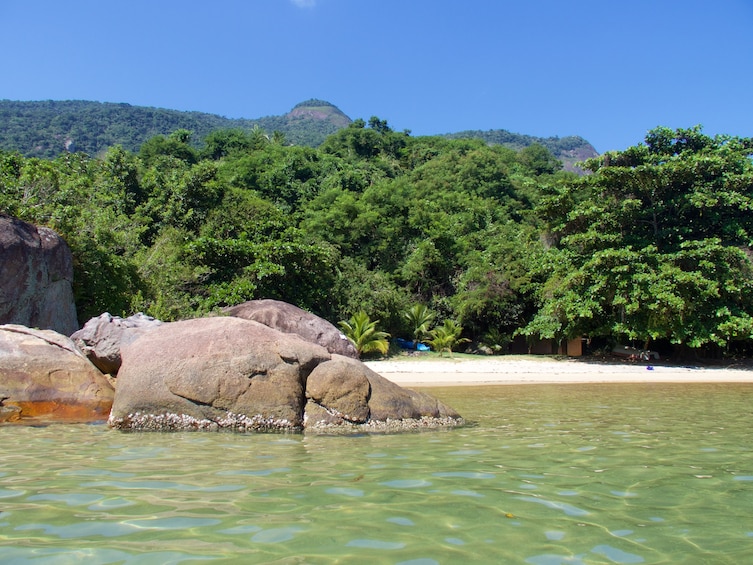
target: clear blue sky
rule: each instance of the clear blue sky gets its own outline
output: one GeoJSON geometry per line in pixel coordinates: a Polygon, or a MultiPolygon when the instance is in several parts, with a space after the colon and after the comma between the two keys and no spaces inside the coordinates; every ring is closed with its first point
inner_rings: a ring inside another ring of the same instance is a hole
{"type": "Polygon", "coordinates": [[[753,136],[753,0],[433,0],[0,0],[0,99],[20,100],[75,99],[125,103],[249,118],[282,114],[309,97],[329,100],[352,118],[381,117],[395,129],[426,135],[472,129],[502,129],[539,136],[583,135],[600,152],[638,144],[649,129],[661,125],[677,128],[703,124],[705,133],[753,136]]]}

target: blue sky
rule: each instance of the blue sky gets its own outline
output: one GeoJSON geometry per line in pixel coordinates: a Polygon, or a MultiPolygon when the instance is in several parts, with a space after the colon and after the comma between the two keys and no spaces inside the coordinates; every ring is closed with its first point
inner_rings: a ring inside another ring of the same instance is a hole
{"type": "Polygon", "coordinates": [[[409,129],[418,136],[472,129],[502,129],[539,136],[581,135],[601,151],[622,149],[641,142],[648,130],[659,125],[675,128],[702,124],[706,133],[753,136],[753,0],[632,0],[628,2],[604,0],[204,0],[0,0],[0,99],[21,100],[75,99],[126,103],[249,118],[282,114],[304,99],[317,98],[332,102],[352,118],[381,117],[397,130],[409,129]]]}

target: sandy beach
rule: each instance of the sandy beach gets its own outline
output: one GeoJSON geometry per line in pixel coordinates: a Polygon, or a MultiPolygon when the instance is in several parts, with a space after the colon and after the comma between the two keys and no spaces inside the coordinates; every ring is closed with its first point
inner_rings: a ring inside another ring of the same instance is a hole
{"type": "Polygon", "coordinates": [[[744,368],[715,367],[690,365],[650,364],[624,361],[617,359],[610,361],[597,361],[574,358],[553,359],[546,357],[539,359],[529,356],[501,356],[482,358],[420,358],[409,357],[365,362],[367,366],[384,377],[403,386],[447,386],[567,383],[753,383],[753,370],[744,368]]]}

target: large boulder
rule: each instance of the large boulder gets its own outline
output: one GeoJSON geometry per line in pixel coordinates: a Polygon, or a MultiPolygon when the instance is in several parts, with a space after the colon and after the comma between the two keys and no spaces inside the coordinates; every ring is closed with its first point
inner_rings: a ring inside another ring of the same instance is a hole
{"type": "Polygon", "coordinates": [[[350,340],[331,323],[319,317],[293,305],[285,302],[269,299],[248,301],[224,310],[228,315],[249,320],[253,320],[280,331],[297,335],[308,341],[325,347],[330,353],[337,354],[353,358],[358,358],[358,353],[350,340]]]}
{"type": "Polygon", "coordinates": [[[166,429],[197,429],[222,427],[245,430],[284,429],[300,429],[302,425],[305,379],[318,363],[329,359],[330,355],[324,348],[252,321],[231,317],[213,317],[163,324],[121,349],[122,364],[118,376],[118,388],[110,419],[111,426],[119,428],[166,429]]]}
{"type": "Polygon", "coordinates": [[[80,352],[69,338],[50,330],[37,330],[18,325],[0,325],[0,421],[15,421],[30,418],[67,421],[99,421],[107,419],[114,397],[114,390],[107,378],[80,352]]]}
{"type": "Polygon", "coordinates": [[[332,354],[320,346],[253,321],[232,317],[214,317],[164,324],[151,330],[121,349],[122,364],[118,373],[116,395],[109,421],[112,427],[120,429],[231,429],[243,431],[322,429],[398,429],[457,424],[463,422],[454,411],[427,395],[404,389],[384,379],[356,359],[332,354]]]}
{"type": "Polygon", "coordinates": [[[90,319],[82,328],[71,335],[71,339],[84,354],[104,373],[116,375],[121,365],[121,348],[134,341],[145,332],[159,326],[162,322],[152,317],[140,313],[124,318],[104,313],[100,316],[90,319]]]}
{"type": "Polygon", "coordinates": [[[73,265],[70,249],[64,240],[52,230],[44,227],[38,227],[0,213],[0,324],[15,324],[43,329],[51,329],[68,336],[79,328],[72,289],[73,265]]]}

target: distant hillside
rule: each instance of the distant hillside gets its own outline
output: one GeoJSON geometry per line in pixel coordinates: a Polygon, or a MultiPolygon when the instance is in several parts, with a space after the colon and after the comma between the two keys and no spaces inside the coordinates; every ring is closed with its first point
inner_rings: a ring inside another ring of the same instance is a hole
{"type": "MultiPolygon", "coordinates": [[[[222,129],[241,129],[247,131],[259,128],[270,134],[277,130],[283,133],[289,143],[315,147],[321,144],[327,136],[350,124],[352,120],[331,103],[314,99],[297,104],[288,114],[250,119],[232,119],[213,114],[181,111],[116,103],[105,103],[86,101],[20,101],[0,100],[0,150],[16,151],[30,157],[53,158],[66,151],[79,151],[95,155],[116,144],[136,153],[143,142],[156,135],[167,135],[178,129],[186,129],[193,133],[193,142],[197,147],[210,132],[222,129]]],[[[544,145],[571,171],[574,163],[597,155],[595,149],[581,137],[559,137],[540,138],[501,130],[465,131],[445,135],[451,138],[480,138],[491,144],[500,144],[517,150],[537,142],[544,145]]]]}
{"type": "Polygon", "coordinates": [[[576,170],[575,164],[589,158],[598,156],[598,151],[586,140],[580,136],[554,137],[543,138],[510,132],[506,130],[499,129],[486,131],[476,130],[469,130],[456,133],[445,134],[444,137],[455,139],[466,138],[482,139],[488,143],[503,145],[518,150],[535,143],[542,145],[548,149],[555,157],[563,163],[565,169],[571,171],[576,170]]]}
{"type": "Polygon", "coordinates": [[[113,145],[118,144],[135,153],[144,141],[156,135],[167,135],[178,129],[185,129],[193,132],[193,141],[197,146],[210,132],[221,129],[240,129],[249,131],[257,127],[269,133],[276,131],[284,133],[288,142],[300,145],[319,146],[327,136],[348,125],[352,121],[335,106],[327,102],[312,99],[297,105],[288,114],[254,119],[231,119],[212,114],[197,112],[186,112],[125,104],[82,101],[36,101],[28,102],[0,100],[0,149],[17,150],[26,156],[53,158],[66,151],[81,151],[93,156],[113,145]]]}

